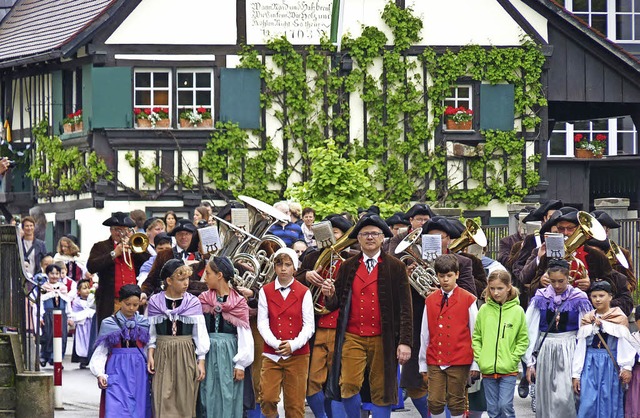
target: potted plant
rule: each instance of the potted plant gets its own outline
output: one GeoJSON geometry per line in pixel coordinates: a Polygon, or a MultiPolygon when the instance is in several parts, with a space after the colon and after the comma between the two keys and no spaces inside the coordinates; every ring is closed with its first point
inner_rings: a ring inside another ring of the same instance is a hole
{"type": "Polygon", "coordinates": [[[212,128],[212,119],[210,110],[209,112],[205,107],[200,107],[194,110],[190,110],[186,109],[182,110],[179,116],[180,120],[180,127],[182,128],[197,127],[212,128]]]}
{"type": "Polygon", "coordinates": [[[64,117],[62,122],[63,124],[63,132],[66,133],[72,133],[75,129],[75,118],[74,113],[69,113],[65,119],[64,117]]]}
{"type": "Polygon", "coordinates": [[[599,133],[601,134],[596,134],[595,139],[595,140],[591,142],[591,146],[593,147],[593,153],[595,158],[602,158],[605,150],[607,146],[607,135],[605,134],[599,133]]]}
{"type": "Polygon", "coordinates": [[[588,159],[594,157],[594,152],[595,147],[589,142],[587,136],[581,133],[574,134],[575,154],[575,158],[583,158],[588,159]]]}
{"type": "Polygon", "coordinates": [[[463,106],[455,108],[451,106],[447,106],[445,110],[446,126],[447,130],[472,130],[473,111],[463,106]]]}
{"type": "Polygon", "coordinates": [[[74,127],[74,131],[83,131],[83,122],[82,109],[78,109],[73,115],[74,127]]]}
{"type": "Polygon", "coordinates": [[[151,115],[151,110],[147,108],[143,109],[139,108],[133,108],[133,112],[136,123],[137,128],[151,128],[151,122],[149,119],[150,113],[151,115]]]}
{"type": "Polygon", "coordinates": [[[153,128],[166,128],[170,127],[169,110],[166,108],[156,107],[152,109],[151,108],[151,112],[148,117],[150,121],[153,128]]]}

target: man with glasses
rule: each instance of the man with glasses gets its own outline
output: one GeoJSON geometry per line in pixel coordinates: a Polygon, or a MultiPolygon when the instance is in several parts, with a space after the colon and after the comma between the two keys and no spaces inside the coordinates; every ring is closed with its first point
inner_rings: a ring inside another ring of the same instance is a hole
{"type": "Polygon", "coordinates": [[[434,214],[428,205],[422,203],[418,203],[411,207],[404,216],[404,220],[408,220],[409,227],[406,231],[397,234],[389,240],[388,253],[391,254],[395,254],[395,249],[405,237],[415,229],[420,228],[432,218],[434,217],[434,214]]]}
{"type": "Polygon", "coordinates": [[[334,361],[327,384],[327,394],[332,399],[341,399],[349,418],[359,418],[362,398],[360,394],[367,369],[373,417],[390,417],[392,405],[398,403],[397,367],[406,363],[411,356],[413,339],[411,295],[404,264],[381,250],[384,238],[393,236],[385,222],[377,215],[367,215],[359,220],[349,237],[359,241],[361,252],[345,261],[340,268],[336,282],[325,280],[322,286],[323,294],[327,297],[326,306],[329,310],[341,309],[337,321],[334,361]]]}

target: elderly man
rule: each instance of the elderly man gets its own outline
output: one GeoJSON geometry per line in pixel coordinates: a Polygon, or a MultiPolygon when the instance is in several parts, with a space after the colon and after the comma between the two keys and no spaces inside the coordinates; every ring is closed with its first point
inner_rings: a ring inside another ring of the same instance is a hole
{"type": "MultiPolygon", "coordinates": [[[[299,240],[306,240],[300,226],[289,220],[285,222],[278,222],[269,229],[269,233],[270,233],[282,239],[287,247],[291,247],[293,243],[299,240]]],[[[290,219],[290,213],[289,204],[285,201],[279,201],[272,206],[284,214],[290,219]]]]}
{"type": "Polygon", "coordinates": [[[340,309],[336,331],[335,352],[330,378],[327,384],[327,393],[331,399],[342,399],[347,415],[352,418],[360,418],[361,399],[360,394],[365,376],[365,370],[369,371],[369,381],[373,415],[377,417],[390,417],[391,405],[398,402],[397,366],[406,363],[411,356],[413,336],[411,295],[404,264],[397,259],[381,251],[384,238],[393,236],[384,220],[377,215],[369,215],[361,218],[349,236],[360,244],[361,252],[345,261],[340,268],[336,285],[330,280],[323,281],[322,292],[327,297],[326,306],[329,310],[340,309]]]}
{"type": "Polygon", "coordinates": [[[131,235],[131,229],[136,226],[135,222],[123,212],[116,212],[102,224],[110,228],[110,237],[106,240],[98,242],[92,247],[87,263],[87,270],[92,274],[97,273],[99,277],[99,284],[96,294],[96,311],[98,324],[118,310],[120,304],[118,300],[120,288],[127,284],[136,284],[136,278],[142,265],[150,256],[147,252],[139,253],[131,253],[127,238],[131,235]],[[130,258],[132,265],[126,265],[130,258]],[[127,258],[125,262],[125,253],[127,258]]]}

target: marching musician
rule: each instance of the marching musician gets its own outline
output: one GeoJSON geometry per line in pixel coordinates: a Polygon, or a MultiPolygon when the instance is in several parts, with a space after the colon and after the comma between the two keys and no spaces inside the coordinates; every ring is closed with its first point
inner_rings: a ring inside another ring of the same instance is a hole
{"type": "Polygon", "coordinates": [[[110,227],[110,237],[93,245],[87,263],[87,270],[93,274],[98,273],[99,279],[99,285],[96,291],[96,312],[98,324],[118,310],[120,304],[118,300],[120,288],[128,284],[136,284],[136,280],[140,267],[150,256],[148,252],[132,253],[128,241],[131,231],[136,225],[134,221],[123,212],[115,212],[112,216],[104,221],[102,225],[110,227]],[[131,266],[127,265],[125,255],[131,262],[131,266]]]}
{"type": "Polygon", "coordinates": [[[524,228],[524,224],[523,219],[535,209],[535,208],[527,206],[513,216],[518,222],[517,224],[517,229],[515,233],[503,238],[499,242],[499,247],[497,259],[498,262],[510,269],[513,261],[513,251],[514,245],[523,241],[526,234],[524,228]]]}
{"type": "MultiPolygon", "coordinates": [[[[583,245],[575,249],[575,257],[583,263],[587,272],[587,277],[583,277],[578,274],[574,277],[573,286],[585,291],[590,287],[592,283],[601,280],[606,280],[612,285],[614,297],[611,303],[612,307],[619,307],[628,316],[633,308],[633,301],[627,285],[627,278],[622,274],[613,270],[604,252],[595,246],[583,245]]],[[[548,259],[546,255],[546,245],[542,244],[538,249],[536,254],[530,258],[521,274],[522,283],[530,283],[529,294],[533,295],[535,291],[546,286],[550,283],[545,273],[548,267],[548,259]]],[[[552,218],[545,224],[544,229],[555,226],[558,232],[569,238],[579,226],[577,208],[564,207],[559,209],[560,215],[552,218]]],[[[572,260],[570,270],[577,271],[577,263],[572,260]]],[[[541,238],[544,238],[543,232],[541,228],[541,238]]]]}
{"type": "MultiPolygon", "coordinates": [[[[327,380],[328,372],[331,368],[333,361],[336,329],[339,311],[338,309],[328,313],[316,316],[316,333],[311,342],[312,346],[310,361],[309,375],[306,394],[308,403],[316,418],[327,417],[326,411],[330,411],[332,417],[337,418],[343,417],[345,413],[342,404],[336,401],[325,400],[324,391],[324,386],[327,380]]],[[[306,286],[315,286],[315,291],[319,290],[325,279],[329,279],[329,271],[315,271],[314,267],[324,249],[318,249],[306,254],[302,263],[296,274],[296,279],[306,286]]],[[[341,215],[334,215],[326,218],[331,224],[336,242],[354,225],[341,215]]],[[[341,262],[337,256],[333,265],[328,265],[334,280],[337,276],[341,262]]],[[[343,251],[341,257],[348,258],[350,253],[343,251]]]]}
{"type": "Polygon", "coordinates": [[[322,286],[323,294],[327,297],[326,306],[329,310],[341,309],[337,321],[334,361],[327,384],[327,396],[332,399],[342,399],[347,415],[351,418],[360,418],[361,392],[365,376],[365,370],[369,371],[369,384],[373,416],[378,417],[390,417],[391,405],[398,403],[397,367],[406,363],[411,356],[413,338],[411,293],[404,264],[397,259],[381,251],[384,238],[393,236],[384,220],[377,215],[365,215],[357,223],[348,238],[357,239],[361,247],[361,252],[342,263],[335,286],[330,280],[325,280],[322,286]]]}
{"type": "Polygon", "coordinates": [[[421,203],[417,203],[408,210],[403,219],[408,220],[409,227],[406,232],[399,233],[389,240],[389,248],[388,252],[391,254],[395,254],[395,249],[406,236],[414,230],[421,227],[436,215],[434,214],[428,205],[421,203]]]}
{"type": "Polygon", "coordinates": [[[159,291],[161,286],[160,272],[165,263],[171,259],[176,259],[181,260],[187,265],[191,266],[193,271],[189,284],[188,292],[197,296],[204,291],[206,291],[206,284],[200,280],[200,272],[202,272],[206,263],[201,254],[190,247],[195,236],[197,237],[196,227],[189,219],[179,219],[169,235],[175,237],[177,243],[172,248],[158,252],[156,259],[146,279],[141,286],[143,293],[142,300],[159,291]]]}
{"type": "Polygon", "coordinates": [[[385,220],[391,231],[394,237],[398,235],[402,229],[406,228],[412,224],[405,218],[405,212],[397,212],[390,217],[385,220]]]}
{"type": "MultiPolygon", "coordinates": [[[[637,287],[637,279],[633,268],[633,264],[630,251],[624,248],[619,247],[627,261],[628,267],[625,267],[618,262],[612,267],[616,270],[623,274],[627,277],[627,285],[631,293],[633,293],[637,287]]],[[[607,213],[601,210],[596,210],[590,213],[604,228],[608,236],[610,229],[617,229],[622,226],[617,222],[607,213]]],[[[610,247],[608,240],[604,240],[609,248],[602,249],[606,252],[609,251],[610,247]]]]}

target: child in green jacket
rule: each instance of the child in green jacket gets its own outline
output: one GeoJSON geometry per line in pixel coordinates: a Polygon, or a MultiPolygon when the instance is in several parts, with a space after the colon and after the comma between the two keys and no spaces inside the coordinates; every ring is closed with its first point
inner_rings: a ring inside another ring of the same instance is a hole
{"type": "Polygon", "coordinates": [[[528,336],[526,319],[524,311],[519,305],[518,290],[511,285],[511,275],[505,270],[496,270],[491,273],[487,279],[488,285],[485,291],[486,302],[480,309],[477,317],[472,340],[474,358],[478,365],[482,374],[488,413],[490,417],[515,417],[513,402],[514,392],[520,359],[526,352],[528,345],[528,336]]]}

